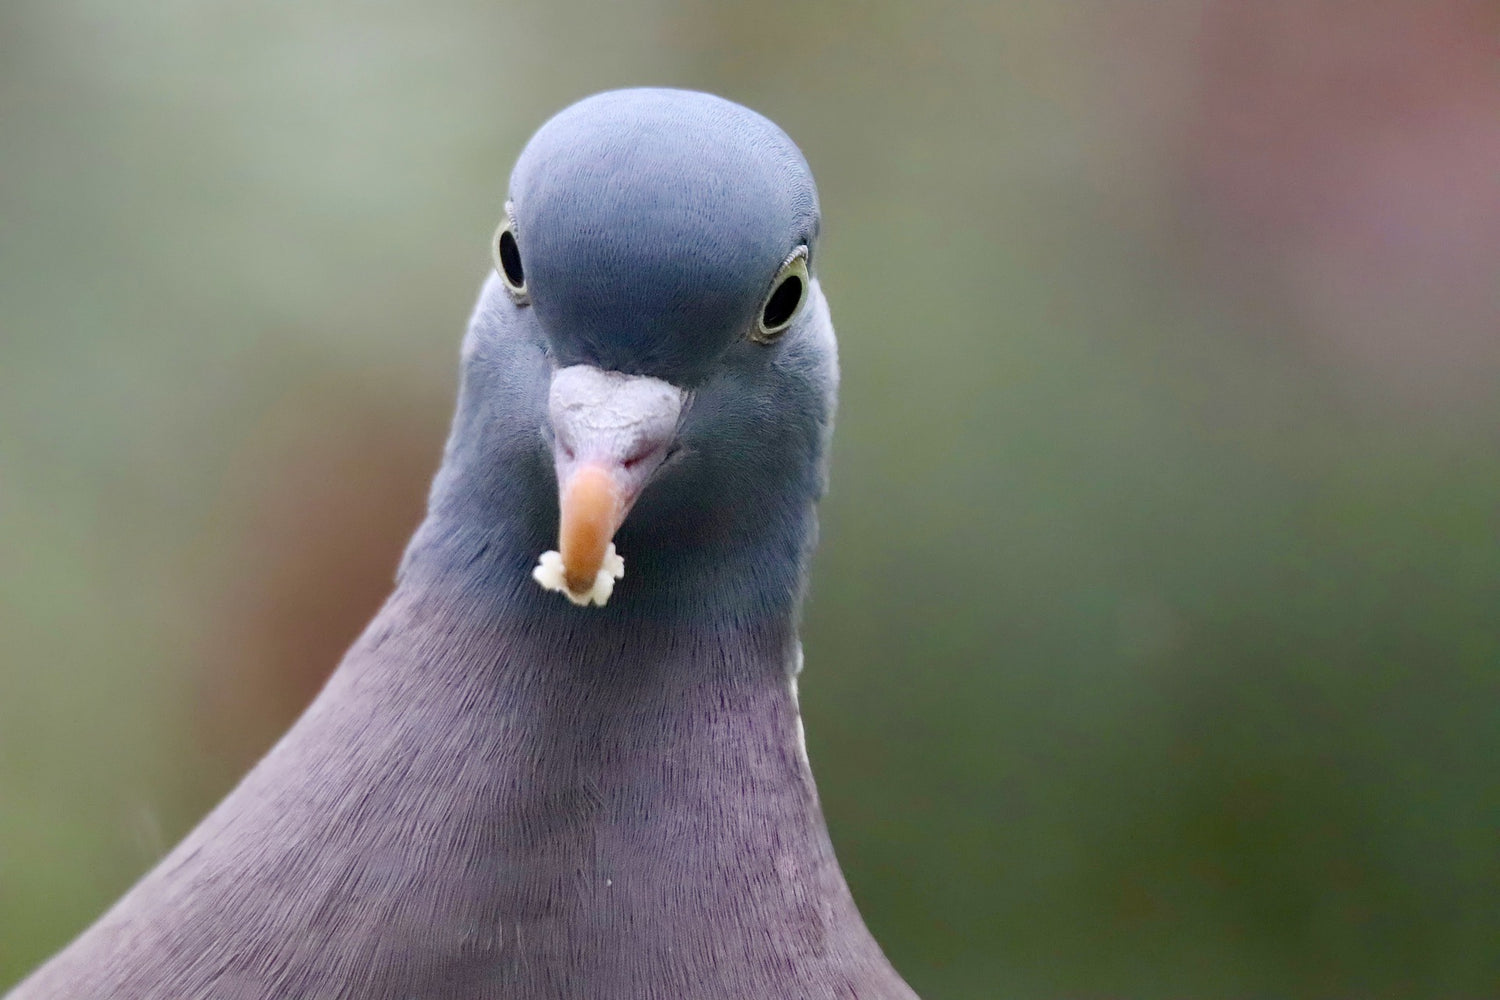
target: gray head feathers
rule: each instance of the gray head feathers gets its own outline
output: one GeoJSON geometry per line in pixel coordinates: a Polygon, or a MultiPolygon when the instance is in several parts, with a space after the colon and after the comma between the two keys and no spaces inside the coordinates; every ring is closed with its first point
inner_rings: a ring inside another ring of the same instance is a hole
{"type": "Polygon", "coordinates": [[[752,321],[781,265],[799,246],[814,249],[819,223],[817,194],[811,173],[800,151],[777,125],[746,108],[704,93],[653,89],[607,92],[579,102],[548,121],[526,146],[513,171],[510,188],[521,259],[534,306],[550,331],[561,364],[584,363],[686,383],[701,379],[714,358],[752,321]]]}

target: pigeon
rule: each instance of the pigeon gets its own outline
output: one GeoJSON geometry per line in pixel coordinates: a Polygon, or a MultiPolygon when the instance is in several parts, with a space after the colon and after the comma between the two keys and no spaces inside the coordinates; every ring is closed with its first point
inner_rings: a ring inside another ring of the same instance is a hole
{"type": "Polygon", "coordinates": [[[207,817],[90,928],[8,994],[12,1000],[823,1000],[915,1000],[863,923],[833,852],[807,757],[798,705],[799,619],[826,472],[838,379],[835,337],[816,272],[821,212],[809,165],[789,137],[767,118],[715,95],[673,89],[628,89],[590,96],[555,115],[531,137],[515,165],[487,276],[463,339],[457,411],[422,521],[400,561],[394,591],[298,721],[207,817]]]}

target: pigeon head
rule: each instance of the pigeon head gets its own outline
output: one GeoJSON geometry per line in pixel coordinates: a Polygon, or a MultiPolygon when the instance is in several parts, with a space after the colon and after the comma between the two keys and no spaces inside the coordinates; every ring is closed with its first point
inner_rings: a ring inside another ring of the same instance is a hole
{"type": "MultiPolygon", "coordinates": [[[[818,226],[817,198],[812,176],[799,150],[777,126],[754,112],[712,95],[672,90],[627,90],[602,94],[573,105],[547,122],[527,144],[512,174],[507,219],[497,240],[497,263],[508,284],[522,286],[562,365],[583,364],[690,385],[709,377],[723,351],[752,332],[780,273],[812,249],[818,226]]],[[[794,306],[789,294],[776,308],[794,306]]],[[[772,321],[786,318],[773,309],[772,321]]]]}
{"type": "Polygon", "coordinates": [[[580,101],[548,121],[527,144],[513,171],[505,210],[492,245],[495,272],[485,286],[469,330],[458,420],[434,500],[445,491],[505,507],[495,515],[522,536],[548,535],[548,544],[532,550],[535,581],[580,605],[604,605],[631,562],[631,590],[650,595],[708,565],[722,575],[733,552],[746,557],[751,584],[794,595],[800,591],[801,565],[812,535],[812,506],[820,492],[838,373],[832,329],[813,271],[819,223],[816,187],[801,152],[776,125],[746,108],[706,94],[660,88],[608,92],[580,101]]]}

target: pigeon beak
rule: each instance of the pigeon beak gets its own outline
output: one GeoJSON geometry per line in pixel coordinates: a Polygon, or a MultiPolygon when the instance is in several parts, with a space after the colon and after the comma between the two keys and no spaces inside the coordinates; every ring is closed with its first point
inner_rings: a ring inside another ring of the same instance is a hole
{"type": "Polygon", "coordinates": [[[623,563],[611,550],[612,540],[634,504],[671,449],[685,401],[685,392],[669,383],[649,376],[633,376],[582,365],[559,369],[552,378],[549,395],[549,412],[553,433],[554,462],[559,490],[559,552],[564,593],[576,603],[605,603],[615,578],[623,574],[623,563]],[[601,573],[610,577],[607,583],[601,581],[601,573]]]}
{"type": "Polygon", "coordinates": [[[606,465],[591,463],[575,469],[560,486],[558,551],[561,555],[565,580],[570,591],[576,594],[589,592],[603,566],[608,548],[626,513],[622,484],[606,465]]]}

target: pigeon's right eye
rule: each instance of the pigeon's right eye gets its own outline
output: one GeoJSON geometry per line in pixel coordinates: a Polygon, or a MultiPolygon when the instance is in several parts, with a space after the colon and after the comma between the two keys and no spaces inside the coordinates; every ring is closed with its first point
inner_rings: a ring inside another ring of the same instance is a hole
{"type": "Polygon", "coordinates": [[[516,235],[516,228],[511,207],[507,204],[505,214],[492,242],[492,253],[496,268],[512,300],[519,305],[525,305],[530,301],[516,235]]]}
{"type": "Polygon", "coordinates": [[[770,344],[789,328],[806,300],[810,278],[807,267],[808,248],[802,246],[797,248],[784,262],[761,308],[756,327],[750,334],[750,339],[761,344],[770,344]]]}

